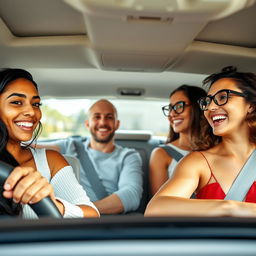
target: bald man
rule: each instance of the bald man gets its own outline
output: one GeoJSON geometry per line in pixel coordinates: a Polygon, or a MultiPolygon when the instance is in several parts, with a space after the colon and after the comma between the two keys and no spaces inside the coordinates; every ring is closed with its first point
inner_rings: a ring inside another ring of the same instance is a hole
{"type": "MultiPolygon", "coordinates": [[[[114,105],[109,101],[105,99],[101,99],[91,106],[88,113],[88,120],[85,120],[85,126],[90,131],[91,137],[84,142],[83,145],[85,151],[88,155],[101,182],[107,193],[105,197],[101,198],[95,193],[95,189],[91,183],[89,182],[87,170],[81,164],[80,182],[86,191],[89,197],[94,203],[102,215],[103,214],[116,214],[134,211],[139,207],[141,197],[143,192],[142,185],[142,161],[138,152],[133,149],[122,147],[114,143],[114,137],[115,131],[119,128],[120,122],[117,116],[117,111],[114,105]]],[[[71,143],[67,144],[59,143],[60,153],[73,155],[79,158],[76,146],[71,143]]]]}

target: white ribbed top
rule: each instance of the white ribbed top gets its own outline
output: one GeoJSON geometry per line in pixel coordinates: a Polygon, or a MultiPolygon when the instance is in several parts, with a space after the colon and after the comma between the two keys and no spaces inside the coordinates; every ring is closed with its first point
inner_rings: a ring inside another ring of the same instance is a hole
{"type": "MultiPolygon", "coordinates": [[[[71,166],[67,166],[61,169],[55,174],[53,178],[51,178],[51,172],[47,161],[46,152],[44,148],[40,149],[31,149],[36,165],[37,169],[49,182],[53,186],[55,195],[56,197],[64,200],[74,205],[86,205],[91,207],[98,211],[94,204],[90,200],[86,193],[82,187],[78,182],[74,174],[73,170],[71,166]]],[[[72,208],[69,204],[64,203],[64,207],[69,207],[65,213],[64,217],[81,217],[81,215],[76,207],[72,208]]],[[[37,218],[37,216],[34,212],[28,205],[24,205],[23,210],[23,218],[37,218]]]]}

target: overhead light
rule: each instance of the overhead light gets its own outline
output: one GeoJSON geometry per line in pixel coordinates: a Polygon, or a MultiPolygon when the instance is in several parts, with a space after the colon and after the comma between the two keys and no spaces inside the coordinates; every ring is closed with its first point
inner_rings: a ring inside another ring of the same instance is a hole
{"type": "Polygon", "coordinates": [[[145,90],[141,88],[120,88],[116,91],[118,91],[118,95],[119,94],[122,96],[140,96],[144,94],[145,92],[145,90]]]}

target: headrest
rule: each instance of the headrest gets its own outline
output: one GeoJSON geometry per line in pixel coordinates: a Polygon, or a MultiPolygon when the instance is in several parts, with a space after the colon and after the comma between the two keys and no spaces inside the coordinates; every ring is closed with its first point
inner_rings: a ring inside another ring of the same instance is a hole
{"type": "Polygon", "coordinates": [[[137,140],[148,141],[152,136],[152,132],[150,131],[134,131],[118,130],[115,134],[115,139],[120,140],[137,140]]]}

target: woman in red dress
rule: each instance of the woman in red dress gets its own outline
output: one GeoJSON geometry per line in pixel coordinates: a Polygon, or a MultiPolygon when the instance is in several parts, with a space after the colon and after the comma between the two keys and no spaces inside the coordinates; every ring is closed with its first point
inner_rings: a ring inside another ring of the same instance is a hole
{"type": "Polygon", "coordinates": [[[204,136],[205,140],[198,143],[198,151],[190,153],[179,162],[171,179],[167,181],[149,203],[145,212],[145,216],[223,216],[256,216],[256,196],[256,182],[252,179],[250,187],[242,201],[224,200],[225,197],[242,168],[256,147],[256,75],[252,73],[239,72],[233,67],[225,67],[220,73],[216,73],[209,76],[205,79],[203,83],[209,86],[207,96],[200,99],[199,102],[200,108],[204,111],[204,115],[212,129],[206,130],[204,136]],[[197,199],[190,199],[191,195],[195,192],[197,199]]]}

